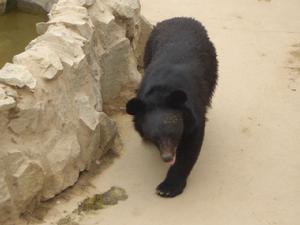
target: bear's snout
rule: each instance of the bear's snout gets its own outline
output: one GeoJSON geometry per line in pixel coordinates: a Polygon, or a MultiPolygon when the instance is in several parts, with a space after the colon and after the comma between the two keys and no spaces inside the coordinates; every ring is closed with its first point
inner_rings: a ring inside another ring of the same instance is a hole
{"type": "Polygon", "coordinates": [[[161,156],[164,162],[168,162],[172,161],[174,157],[173,157],[172,153],[168,152],[163,152],[162,151],[161,156]]]}
{"type": "Polygon", "coordinates": [[[164,141],[159,144],[159,149],[161,157],[163,161],[172,165],[175,163],[176,155],[176,149],[177,147],[173,145],[170,141],[164,141]]]}

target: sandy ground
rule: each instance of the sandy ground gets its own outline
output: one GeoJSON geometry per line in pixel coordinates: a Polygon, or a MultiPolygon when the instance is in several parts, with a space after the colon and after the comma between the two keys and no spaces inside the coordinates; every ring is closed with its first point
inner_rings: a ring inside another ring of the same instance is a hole
{"type": "Polygon", "coordinates": [[[71,190],[52,202],[55,206],[46,215],[45,220],[52,224],[75,208],[78,201],[91,194],[105,191],[114,185],[125,188],[130,198],[114,206],[83,216],[78,223],[84,225],[203,225],[300,225],[300,116],[300,0],[278,0],[268,1],[246,0],[242,1],[236,0],[219,1],[215,0],[163,0],[142,0],[142,12],[152,23],[175,16],[192,16],[203,22],[216,46],[220,62],[219,81],[212,108],[209,112],[204,144],[198,162],[191,175],[185,192],[180,196],[173,199],[160,198],[155,193],[155,187],[164,178],[167,168],[161,161],[157,151],[151,146],[144,144],[133,129],[130,117],[123,115],[116,118],[120,127],[124,148],[120,158],[114,160],[113,164],[101,174],[89,179],[88,183],[81,181],[81,186],[71,190]]]}

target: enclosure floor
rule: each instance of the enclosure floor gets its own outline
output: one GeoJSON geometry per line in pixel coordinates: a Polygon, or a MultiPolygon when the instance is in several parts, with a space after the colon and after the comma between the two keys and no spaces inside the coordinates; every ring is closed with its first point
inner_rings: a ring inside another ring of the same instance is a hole
{"type": "Polygon", "coordinates": [[[242,225],[300,225],[300,72],[300,0],[259,1],[255,0],[229,0],[225,1],[213,0],[202,1],[198,0],[142,0],[142,13],[153,23],[175,16],[191,16],[200,20],[207,28],[209,34],[217,49],[219,62],[219,80],[212,107],[209,111],[204,144],[198,161],[188,181],[188,185],[183,194],[173,199],[165,199],[155,195],[155,188],[164,178],[167,167],[160,159],[158,153],[153,146],[145,145],[134,130],[129,116],[121,115],[116,117],[124,146],[121,156],[106,170],[89,181],[94,191],[71,195],[71,200],[57,202],[56,206],[49,211],[46,218],[58,219],[67,210],[72,209],[79,199],[92,193],[101,192],[115,185],[125,189],[130,197],[116,205],[84,216],[79,225],[242,225]]]}

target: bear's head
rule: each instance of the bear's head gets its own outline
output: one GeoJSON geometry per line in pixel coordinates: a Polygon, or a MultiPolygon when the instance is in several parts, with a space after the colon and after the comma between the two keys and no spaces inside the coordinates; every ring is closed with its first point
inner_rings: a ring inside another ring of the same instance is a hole
{"type": "Polygon", "coordinates": [[[138,131],[143,138],[152,142],[158,147],[161,156],[164,161],[171,164],[175,163],[176,156],[176,152],[177,148],[182,136],[184,128],[184,121],[182,109],[183,106],[187,100],[187,96],[182,90],[177,90],[172,92],[163,99],[163,104],[152,106],[154,105],[149,105],[145,102],[138,98],[134,98],[128,101],[126,108],[127,113],[134,116],[135,126],[138,131]]]}

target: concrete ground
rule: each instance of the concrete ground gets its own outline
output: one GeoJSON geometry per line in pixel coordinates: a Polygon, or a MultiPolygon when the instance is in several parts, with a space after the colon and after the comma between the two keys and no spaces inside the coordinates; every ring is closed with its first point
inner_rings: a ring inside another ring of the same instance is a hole
{"type": "MultiPolygon", "coordinates": [[[[189,179],[187,187],[183,194],[173,199],[165,199],[155,195],[155,187],[164,178],[167,168],[161,161],[157,151],[151,146],[144,144],[133,129],[130,116],[122,115],[117,117],[124,147],[121,157],[115,160],[113,164],[100,175],[90,180],[92,191],[84,192],[80,198],[93,192],[102,192],[114,185],[125,188],[130,198],[116,205],[83,217],[79,224],[88,225],[219,225],[300,225],[300,86],[300,0],[246,0],[242,1],[236,0],[219,1],[215,0],[142,0],[142,12],[152,23],[175,16],[192,16],[202,21],[216,47],[220,64],[219,71],[219,82],[211,109],[208,114],[209,122],[207,123],[205,139],[200,157],[189,179]]],[[[47,216],[54,221],[65,213],[76,204],[76,198],[71,198],[61,203],[57,201],[57,207],[49,211],[47,216]]]]}

